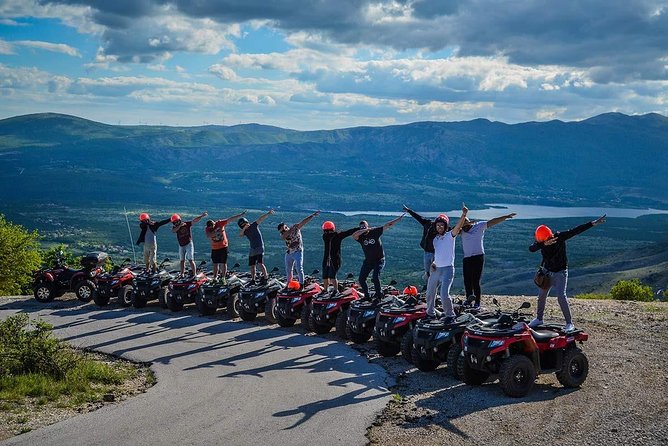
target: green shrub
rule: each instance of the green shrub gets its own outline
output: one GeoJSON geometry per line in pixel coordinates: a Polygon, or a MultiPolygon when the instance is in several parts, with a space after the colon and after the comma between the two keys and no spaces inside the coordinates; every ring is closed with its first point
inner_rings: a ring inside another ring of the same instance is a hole
{"type": "Polygon", "coordinates": [[[30,232],[23,227],[8,221],[0,213],[0,295],[11,295],[29,292],[32,279],[32,274],[34,270],[38,269],[41,263],[41,252],[39,248],[39,234],[35,231],[30,232]]]}
{"type": "Polygon", "coordinates": [[[64,263],[74,268],[78,268],[80,261],[81,256],[75,256],[68,246],[63,244],[59,244],[50,248],[43,253],[43,259],[42,266],[47,268],[53,267],[59,254],[63,257],[64,263]]]}
{"type": "Polygon", "coordinates": [[[28,374],[41,374],[56,378],[62,378],[76,366],[78,359],[72,350],[59,340],[52,337],[52,326],[42,321],[36,321],[30,322],[27,314],[23,313],[9,317],[0,323],[0,377],[5,377],[28,374]]]}
{"type": "Polygon", "coordinates": [[[654,297],[652,289],[650,286],[642,284],[638,279],[633,279],[631,280],[620,280],[613,286],[610,292],[613,299],[618,300],[649,301],[653,301],[654,297]]]}

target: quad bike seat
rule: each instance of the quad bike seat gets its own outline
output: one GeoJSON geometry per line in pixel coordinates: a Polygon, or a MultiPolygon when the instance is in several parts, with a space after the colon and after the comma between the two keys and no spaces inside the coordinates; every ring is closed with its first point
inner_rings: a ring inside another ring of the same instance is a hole
{"type": "Polygon", "coordinates": [[[537,330],[531,329],[531,333],[533,337],[536,342],[548,342],[552,339],[559,336],[559,335],[560,334],[550,330],[537,330]]]}

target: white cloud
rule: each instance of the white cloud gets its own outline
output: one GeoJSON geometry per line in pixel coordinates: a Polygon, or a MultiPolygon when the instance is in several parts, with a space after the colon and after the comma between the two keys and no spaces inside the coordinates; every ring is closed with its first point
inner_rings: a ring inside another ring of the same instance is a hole
{"type": "Polygon", "coordinates": [[[0,39],[0,54],[7,55],[11,55],[15,54],[11,43],[4,40],[0,39]]]}
{"type": "Polygon", "coordinates": [[[5,18],[0,18],[0,25],[18,27],[27,26],[27,24],[25,23],[18,22],[14,20],[5,18]]]}
{"type": "Polygon", "coordinates": [[[223,80],[230,81],[234,81],[238,79],[237,74],[232,69],[220,64],[217,64],[210,67],[208,71],[215,75],[223,80]]]}
{"type": "Polygon", "coordinates": [[[39,49],[47,51],[62,53],[74,57],[81,57],[81,55],[77,49],[70,46],[66,44],[59,43],[55,43],[39,41],[23,40],[13,41],[13,44],[25,47],[39,49]]]}

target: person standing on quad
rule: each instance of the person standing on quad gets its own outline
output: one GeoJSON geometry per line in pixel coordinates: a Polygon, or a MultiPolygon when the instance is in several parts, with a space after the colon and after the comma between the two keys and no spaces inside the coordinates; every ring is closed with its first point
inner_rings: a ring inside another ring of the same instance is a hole
{"type": "Polygon", "coordinates": [[[473,298],[475,307],[480,307],[481,295],[481,291],[480,282],[484,266],[484,250],[483,239],[486,230],[506,220],[514,217],[517,213],[512,213],[492,219],[488,221],[474,221],[466,217],[464,224],[462,228],[461,237],[464,256],[463,261],[463,276],[467,299],[473,298]]]}
{"type": "Polygon", "coordinates": [[[435,252],[427,287],[427,318],[433,318],[436,316],[435,311],[435,301],[437,289],[440,281],[440,295],[445,318],[446,322],[454,320],[454,310],[451,297],[449,293],[454,277],[455,245],[455,239],[460,232],[469,209],[464,204],[462,207],[462,215],[454,228],[449,228],[449,218],[443,213],[436,218],[435,223],[437,234],[433,241],[435,252]]]}
{"type": "Polygon", "coordinates": [[[244,216],[246,211],[217,221],[212,220],[208,220],[206,224],[205,233],[211,244],[211,258],[213,265],[213,279],[216,280],[220,272],[220,277],[224,280],[227,272],[228,242],[225,227],[230,222],[228,221],[244,216]]]}
{"type": "Polygon", "coordinates": [[[196,277],[197,271],[194,259],[194,246],[191,227],[198,222],[204,217],[208,215],[206,211],[192,220],[183,222],[179,214],[173,214],[170,219],[173,225],[172,231],[176,234],[179,246],[180,266],[180,272],[181,276],[185,276],[185,261],[188,260],[190,264],[192,275],[196,277]]]}
{"type": "Polygon", "coordinates": [[[327,290],[330,285],[334,290],[338,290],[338,282],[336,277],[337,273],[341,266],[341,244],[344,239],[356,232],[360,228],[352,228],[345,231],[336,231],[335,224],[331,221],[325,221],[322,226],[323,233],[322,237],[324,242],[324,252],[322,264],[324,290],[327,290]]]}
{"type": "Polygon", "coordinates": [[[255,281],[256,265],[260,267],[264,281],[268,280],[268,272],[263,262],[264,246],[262,235],[259,229],[259,225],[267,218],[271,215],[275,214],[275,210],[271,209],[267,213],[263,214],[255,221],[251,223],[245,218],[241,217],[238,221],[238,225],[240,228],[239,237],[247,236],[250,244],[249,255],[249,264],[251,276],[251,281],[255,281]]]}
{"type": "Polygon", "coordinates": [[[571,331],[575,329],[573,323],[566,292],[568,275],[568,270],[566,250],[566,241],[596,225],[605,223],[606,214],[597,219],[566,231],[553,233],[549,227],[540,224],[535,231],[535,241],[529,248],[530,252],[541,251],[542,257],[541,265],[549,279],[549,285],[546,289],[541,288],[538,295],[537,310],[536,318],[529,323],[529,327],[536,327],[543,324],[544,311],[547,297],[551,288],[556,290],[559,304],[566,322],[565,331],[571,331]]]}
{"type": "Polygon", "coordinates": [[[434,251],[433,240],[436,235],[435,220],[433,221],[420,215],[405,205],[403,207],[404,211],[408,212],[416,221],[422,225],[423,229],[423,234],[420,243],[420,245],[424,252],[423,263],[427,281],[430,274],[430,269],[434,259],[434,251]]]}
{"type": "Polygon", "coordinates": [[[293,268],[297,270],[298,279],[301,289],[304,283],[303,258],[303,246],[301,228],[309,222],[316,216],[319,215],[320,211],[316,211],[291,227],[282,222],[278,224],[277,229],[286,245],[285,262],[285,266],[287,282],[291,282],[293,277],[293,268]]]}
{"type": "Polygon", "coordinates": [[[136,242],[137,245],[144,244],[143,255],[144,262],[147,270],[155,272],[157,269],[157,238],[156,234],[158,229],[162,226],[170,222],[169,218],[156,222],[152,221],[148,213],[141,213],[139,217],[140,223],[140,234],[136,242]]]}
{"type": "Polygon", "coordinates": [[[404,217],[405,213],[381,226],[370,228],[367,221],[362,220],[359,225],[359,229],[352,234],[353,239],[359,242],[362,247],[365,257],[359,275],[358,281],[366,298],[370,296],[367,281],[368,275],[373,272],[372,280],[374,285],[375,292],[374,299],[382,299],[382,295],[380,279],[380,275],[385,263],[385,256],[381,240],[380,239],[384,231],[388,229],[398,222],[404,217]]]}

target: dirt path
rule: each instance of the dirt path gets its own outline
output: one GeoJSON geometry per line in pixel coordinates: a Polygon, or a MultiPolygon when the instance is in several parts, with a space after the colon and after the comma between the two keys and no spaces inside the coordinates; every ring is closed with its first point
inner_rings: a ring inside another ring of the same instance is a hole
{"type": "MultiPolygon", "coordinates": [[[[398,376],[395,398],[378,418],[367,434],[371,444],[402,445],[412,442],[422,445],[491,445],[534,444],[601,445],[668,445],[668,375],[665,364],[668,348],[668,303],[646,304],[631,302],[571,300],[577,326],[585,328],[591,335],[583,347],[591,363],[587,381],[581,389],[564,389],[553,375],[541,375],[534,390],[528,397],[516,399],[505,396],[496,382],[489,382],[478,388],[465,385],[446,375],[444,366],[431,373],[423,373],[400,360],[375,357],[368,349],[371,360],[382,364],[398,376]]],[[[555,300],[548,300],[547,320],[561,321],[561,315],[555,300]]],[[[528,299],[535,308],[535,299],[511,298],[498,298],[508,308],[528,299]]]]}

